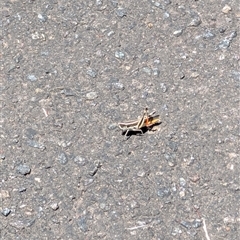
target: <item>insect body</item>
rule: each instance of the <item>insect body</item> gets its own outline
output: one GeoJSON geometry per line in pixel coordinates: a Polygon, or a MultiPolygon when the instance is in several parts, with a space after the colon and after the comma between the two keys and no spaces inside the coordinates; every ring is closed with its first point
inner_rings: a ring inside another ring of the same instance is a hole
{"type": "Polygon", "coordinates": [[[160,120],[159,115],[153,116],[155,112],[154,110],[152,113],[148,114],[148,109],[146,108],[144,112],[142,117],[137,120],[127,121],[119,123],[118,122],[119,127],[123,132],[124,133],[125,131],[125,136],[127,136],[129,132],[140,132],[142,135],[143,133],[143,128],[149,128],[158,123],[160,123],[160,120]]]}

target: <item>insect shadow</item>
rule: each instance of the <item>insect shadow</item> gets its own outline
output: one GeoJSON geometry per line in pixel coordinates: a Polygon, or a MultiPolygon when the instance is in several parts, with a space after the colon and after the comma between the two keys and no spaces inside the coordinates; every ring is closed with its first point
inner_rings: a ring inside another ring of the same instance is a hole
{"type": "Polygon", "coordinates": [[[152,128],[155,126],[157,126],[161,124],[161,122],[157,122],[159,123],[156,123],[152,125],[149,127],[147,127],[145,126],[140,129],[138,130],[140,131],[128,131],[128,132],[126,135],[127,130],[123,131],[122,134],[123,135],[127,137],[127,141],[131,136],[135,136],[135,135],[139,136],[143,135],[148,131],[152,131],[152,128]]]}

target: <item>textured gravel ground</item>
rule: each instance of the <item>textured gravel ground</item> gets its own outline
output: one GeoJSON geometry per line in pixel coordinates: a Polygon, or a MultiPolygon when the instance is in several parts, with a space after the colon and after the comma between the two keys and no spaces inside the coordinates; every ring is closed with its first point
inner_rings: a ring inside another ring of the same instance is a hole
{"type": "Polygon", "coordinates": [[[99,0],[89,1],[61,0],[33,1],[2,0],[1,5],[1,44],[2,48],[1,81],[1,149],[0,219],[1,239],[117,239],[121,240],[216,239],[234,240],[239,239],[240,224],[239,209],[240,196],[239,141],[240,51],[239,47],[240,5],[238,1],[199,0],[193,1],[148,0],[138,1],[99,0]],[[161,116],[162,123],[143,135],[133,135],[126,141],[116,123],[138,117],[146,106],[161,116]]]}

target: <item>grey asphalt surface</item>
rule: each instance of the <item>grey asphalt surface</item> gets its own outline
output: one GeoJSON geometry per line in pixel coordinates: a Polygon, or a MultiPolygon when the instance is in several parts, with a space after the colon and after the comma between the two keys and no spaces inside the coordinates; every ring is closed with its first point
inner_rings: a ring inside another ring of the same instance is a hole
{"type": "Polygon", "coordinates": [[[239,33],[240,5],[237,1],[180,1],[167,0],[121,1],[116,0],[76,1],[53,0],[43,1],[26,0],[28,1],[2,0],[1,5],[1,105],[0,201],[0,239],[80,239],[159,240],[178,239],[235,240],[240,238],[239,229],[240,220],[239,211],[240,194],[239,145],[239,110],[240,64],[239,33]],[[146,107],[160,115],[161,123],[142,135],[132,134],[126,139],[116,123],[140,117],[146,107]]]}

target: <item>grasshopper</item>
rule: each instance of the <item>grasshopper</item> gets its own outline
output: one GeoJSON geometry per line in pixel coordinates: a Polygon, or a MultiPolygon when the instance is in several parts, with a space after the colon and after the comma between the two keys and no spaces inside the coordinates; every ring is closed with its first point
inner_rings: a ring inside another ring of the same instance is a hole
{"type": "Polygon", "coordinates": [[[125,131],[125,135],[123,136],[127,136],[129,132],[140,132],[142,135],[143,133],[142,128],[149,128],[158,123],[160,123],[160,120],[159,115],[153,116],[155,113],[155,111],[151,112],[153,113],[148,114],[148,111],[147,107],[144,111],[143,115],[139,119],[135,120],[118,123],[119,128],[123,131],[123,134],[125,131]]]}

